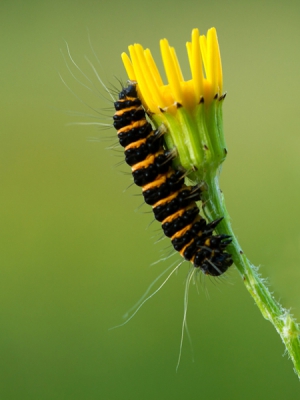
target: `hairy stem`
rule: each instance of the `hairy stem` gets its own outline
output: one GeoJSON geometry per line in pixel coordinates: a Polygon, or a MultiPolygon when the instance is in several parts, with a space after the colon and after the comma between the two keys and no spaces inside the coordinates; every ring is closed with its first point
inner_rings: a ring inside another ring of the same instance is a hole
{"type": "Polygon", "coordinates": [[[300,379],[300,342],[299,337],[300,331],[299,326],[289,311],[283,308],[279,302],[275,300],[258,272],[258,268],[251,263],[243,252],[233,231],[230,222],[230,218],[225,205],[224,197],[219,187],[218,177],[215,176],[207,177],[206,181],[208,188],[208,193],[205,205],[205,211],[211,219],[216,219],[224,216],[218,227],[218,232],[230,235],[232,236],[232,244],[228,246],[228,250],[231,254],[235,264],[242,277],[244,284],[256,303],[265,319],[269,320],[273,325],[279,334],[294,365],[294,369],[300,379]]]}

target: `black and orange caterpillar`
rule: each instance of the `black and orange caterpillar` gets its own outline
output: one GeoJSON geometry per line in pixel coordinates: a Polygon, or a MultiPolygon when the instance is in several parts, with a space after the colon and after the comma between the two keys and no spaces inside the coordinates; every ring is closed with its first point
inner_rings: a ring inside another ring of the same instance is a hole
{"type": "Polygon", "coordinates": [[[199,268],[205,275],[220,276],[233,264],[231,255],[225,251],[227,246],[231,241],[231,236],[222,234],[213,236],[214,230],[222,218],[216,220],[209,223],[201,216],[196,201],[201,201],[201,190],[199,186],[186,186],[184,182],[184,174],[179,170],[175,170],[172,166],[172,156],[163,146],[163,135],[160,129],[154,131],[151,125],[146,119],[145,111],[137,93],[136,84],[131,83],[119,93],[119,100],[114,103],[116,112],[113,117],[113,124],[117,131],[120,145],[125,148],[125,161],[131,168],[135,184],[142,187],[144,199],[147,204],[151,205],[154,213],[155,219],[162,223],[162,228],[166,236],[170,238],[174,249],[180,253],[183,258],[193,263],[195,268],[199,268]]]}

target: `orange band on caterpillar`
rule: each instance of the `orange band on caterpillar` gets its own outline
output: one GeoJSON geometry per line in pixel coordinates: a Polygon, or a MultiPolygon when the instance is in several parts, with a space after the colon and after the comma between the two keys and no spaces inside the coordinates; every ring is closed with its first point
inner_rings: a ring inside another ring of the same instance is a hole
{"type": "Polygon", "coordinates": [[[136,85],[130,84],[119,93],[119,100],[115,102],[114,126],[117,130],[119,142],[125,149],[125,161],[131,168],[135,184],[141,187],[145,202],[152,206],[155,219],[162,223],[162,228],[166,236],[171,238],[172,245],[183,257],[207,275],[218,276],[222,275],[233,263],[231,255],[226,250],[227,245],[231,243],[231,236],[222,234],[213,236],[214,230],[222,218],[209,223],[201,216],[196,201],[201,201],[201,189],[197,186],[185,186],[183,172],[172,168],[172,159],[169,152],[164,149],[163,142],[163,136],[160,131],[154,131],[151,125],[146,119],[146,115],[141,102],[137,94],[136,85]]]}

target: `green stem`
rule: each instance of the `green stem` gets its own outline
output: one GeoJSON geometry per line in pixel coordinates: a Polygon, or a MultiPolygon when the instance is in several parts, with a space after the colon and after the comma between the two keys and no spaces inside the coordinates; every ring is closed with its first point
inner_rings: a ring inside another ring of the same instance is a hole
{"type": "Polygon", "coordinates": [[[227,154],[224,137],[222,119],[222,98],[204,106],[199,103],[192,116],[183,108],[178,109],[176,114],[172,115],[167,113],[155,115],[153,119],[157,127],[163,123],[167,128],[168,132],[165,136],[167,149],[175,147],[179,153],[174,166],[180,166],[189,172],[188,178],[194,183],[200,184],[205,182],[207,190],[202,192],[205,213],[210,221],[223,217],[216,230],[220,233],[227,234],[232,237],[232,244],[228,246],[228,251],[232,256],[234,262],[243,279],[244,284],[256,303],[265,319],[269,320],[278,332],[295,367],[295,371],[300,379],[300,329],[297,323],[288,310],[284,309],[274,298],[268,289],[264,281],[260,276],[256,267],[252,265],[243,252],[231,227],[229,215],[225,206],[223,194],[219,188],[218,171],[227,154]]]}
{"type": "Polygon", "coordinates": [[[205,210],[211,220],[224,217],[218,227],[218,232],[230,235],[232,236],[232,243],[228,248],[228,252],[231,253],[235,264],[242,277],[244,284],[256,303],[265,319],[269,320],[273,325],[279,334],[294,365],[295,371],[300,379],[300,342],[299,338],[300,332],[299,326],[289,311],[283,308],[274,298],[268,289],[264,281],[258,273],[258,269],[249,261],[243,252],[231,227],[229,215],[225,206],[224,197],[219,187],[218,176],[207,176],[206,182],[208,187],[208,193],[205,205],[205,210]]]}

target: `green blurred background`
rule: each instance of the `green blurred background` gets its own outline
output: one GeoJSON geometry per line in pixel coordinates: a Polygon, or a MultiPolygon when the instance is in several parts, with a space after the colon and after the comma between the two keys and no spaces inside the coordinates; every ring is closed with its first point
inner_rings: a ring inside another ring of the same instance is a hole
{"type": "Polygon", "coordinates": [[[188,320],[194,351],[194,363],[186,336],[179,371],[175,371],[178,356],[183,309],[184,284],[189,265],[184,264],[177,275],[124,327],[109,332],[110,327],[122,322],[122,316],[137,300],[149,285],[174,259],[149,267],[166,252],[167,241],[153,245],[158,226],[154,224],[147,230],[152,217],[147,206],[135,211],[140,204],[139,190],[133,187],[124,192],[131,182],[125,166],[116,167],[120,153],[105,150],[112,143],[100,140],[115,133],[90,127],[66,125],[71,122],[92,120],[92,118],[69,115],[68,110],[91,114],[96,114],[73,96],[60,80],[58,72],[82,101],[99,110],[112,106],[93,95],[73,79],[60,52],[67,54],[65,39],[74,58],[90,79],[96,79],[84,56],[91,58],[105,82],[118,84],[115,78],[127,80],[119,57],[129,44],[137,42],[151,48],[155,57],[159,58],[159,38],[166,37],[175,46],[185,75],[189,76],[185,47],[192,28],[199,27],[202,34],[213,25],[217,28],[221,49],[227,96],[224,106],[224,125],[229,154],[222,173],[221,184],[235,231],[247,255],[269,281],[276,297],[300,319],[300,243],[299,226],[300,116],[299,94],[300,46],[299,1],[293,1],[138,1],[54,1],[2,1],[0,7],[1,54],[0,215],[1,226],[0,313],[0,399],[160,399],[284,399],[297,398],[299,383],[279,337],[269,323],[263,319],[243,285],[234,266],[221,284],[209,279],[190,289],[188,320]],[[86,27],[101,64],[97,64],[90,47],[86,27]]]}

